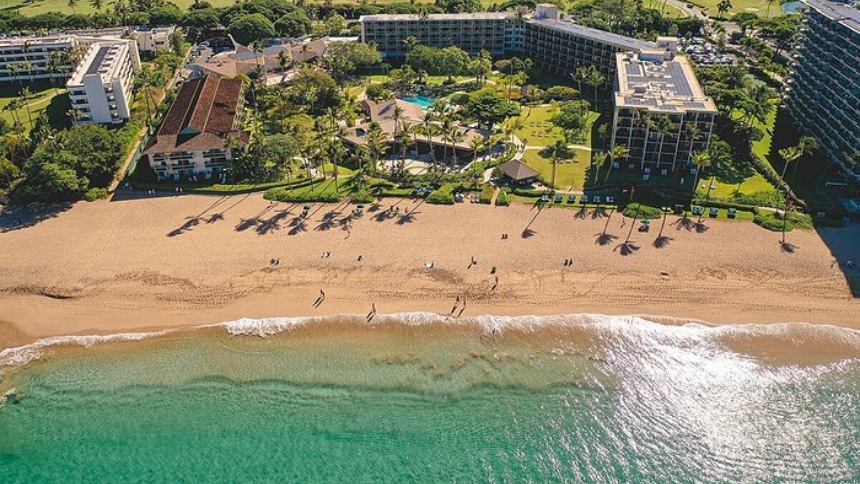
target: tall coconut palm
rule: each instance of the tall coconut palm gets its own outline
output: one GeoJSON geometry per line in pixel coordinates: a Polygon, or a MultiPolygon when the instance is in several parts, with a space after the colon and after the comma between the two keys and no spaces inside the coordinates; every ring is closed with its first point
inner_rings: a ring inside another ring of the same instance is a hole
{"type": "Polygon", "coordinates": [[[447,157],[447,143],[451,141],[450,134],[454,127],[453,121],[450,115],[445,114],[440,121],[440,126],[439,133],[442,138],[443,142],[443,157],[447,163],[448,160],[447,157]]]}
{"type": "Polygon", "coordinates": [[[434,170],[436,169],[437,162],[435,154],[435,148],[432,139],[436,133],[437,127],[434,123],[435,117],[429,112],[425,112],[422,121],[422,132],[427,138],[427,142],[430,152],[432,165],[434,170]]]}
{"type": "Polygon", "coordinates": [[[725,13],[727,13],[733,6],[730,0],[721,0],[717,5],[718,12],[720,13],[720,18],[723,19],[725,18],[725,13]]]}
{"type": "Polygon", "coordinates": [[[619,144],[610,149],[607,154],[609,158],[609,166],[604,183],[608,183],[608,181],[611,171],[616,160],[625,158],[629,156],[629,152],[628,148],[624,145],[619,144]]]}
{"type": "Polygon", "coordinates": [[[29,104],[29,99],[31,95],[30,89],[26,86],[21,89],[20,94],[21,103],[23,104],[26,110],[30,127],[33,127],[32,115],[29,104]]]}
{"type": "Polygon", "coordinates": [[[552,189],[556,189],[556,180],[557,164],[559,159],[559,155],[566,150],[566,146],[563,140],[557,140],[550,148],[552,153],[551,158],[552,165],[551,176],[551,181],[550,186],[552,189]]]}
{"type": "Polygon", "coordinates": [[[103,0],[90,0],[90,5],[98,12],[99,12],[103,9],[104,3],[103,5],[103,0]]]}
{"type": "Polygon", "coordinates": [[[465,140],[466,136],[464,132],[455,125],[452,128],[449,134],[449,138],[452,144],[453,165],[457,165],[457,145],[461,143],[465,140]]]}
{"type": "Polygon", "coordinates": [[[593,99],[594,101],[593,108],[597,110],[597,91],[598,87],[604,83],[605,77],[597,68],[593,66],[589,66],[587,69],[587,74],[584,80],[584,82],[593,88],[593,99]]]}
{"type": "MultiPolygon", "coordinates": [[[[702,152],[691,154],[691,161],[696,167],[696,175],[694,178],[692,193],[695,194],[698,185],[698,181],[700,177],[703,170],[711,165],[713,161],[708,152],[702,152]]],[[[707,196],[709,196],[710,188],[709,189],[707,196]]]]}
{"type": "Polygon", "coordinates": [[[68,7],[72,9],[74,14],[75,12],[76,14],[76,8],[78,4],[78,0],[68,0],[67,3],[68,7]]]}

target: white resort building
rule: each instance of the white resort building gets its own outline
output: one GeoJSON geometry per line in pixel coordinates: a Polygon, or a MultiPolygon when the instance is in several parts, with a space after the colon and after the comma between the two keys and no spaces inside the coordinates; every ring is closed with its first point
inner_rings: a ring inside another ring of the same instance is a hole
{"type": "Polygon", "coordinates": [[[64,35],[41,37],[12,37],[0,39],[0,82],[29,81],[67,76],[71,68],[71,62],[67,54],[75,44],[76,40],[75,35],[64,35]]]}
{"type": "Polygon", "coordinates": [[[66,84],[74,114],[73,119],[74,124],[99,123],[121,123],[129,120],[131,113],[131,104],[134,76],[141,66],[136,43],[131,40],[112,39],[94,41],[66,84]]]}
{"type": "Polygon", "coordinates": [[[652,176],[666,176],[680,169],[696,170],[690,163],[693,154],[707,151],[716,116],[718,112],[713,100],[705,95],[687,59],[679,56],[675,56],[676,42],[674,38],[660,38],[657,43],[663,48],[636,54],[632,52],[616,54],[617,71],[611,146],[624,145],[629,149],[629,157],[625,160],[617,160],[613,168],[643,169],[643,180],[647,181],[652,176]]]}

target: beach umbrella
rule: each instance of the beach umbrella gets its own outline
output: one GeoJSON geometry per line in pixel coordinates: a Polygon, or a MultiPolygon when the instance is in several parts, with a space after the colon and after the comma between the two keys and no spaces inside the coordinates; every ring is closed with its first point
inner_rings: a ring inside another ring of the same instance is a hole
{"type": "Polygon", "coordinates": [[[362,209],[366,206],[363,204],[359,204],[358,203],[357,208],[362,209]]]}
{"type": "Polygon", "coordinates": [[[642,222],[642,224],[646,225],[650,224],[650,220],[648,219],[643,219],[642,222]]]}
{"type": "Polygon", "coordinates": [[[309,205],[305,205],[304,208],[304,210],[310,210],[312,207],[309,205]]]}

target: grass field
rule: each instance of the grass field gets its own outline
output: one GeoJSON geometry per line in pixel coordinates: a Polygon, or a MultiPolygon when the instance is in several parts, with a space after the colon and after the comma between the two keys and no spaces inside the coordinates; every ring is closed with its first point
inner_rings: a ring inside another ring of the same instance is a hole
{"type": "MultiPolygon", "coordinates": [[[[767,0],[731,0],[732,7],[727,13],[727,17],[740,13],[747,12],[754,13],[765,17],[768,9],[767,0]]],[[[703,9],[704,12],[713,17],[717,17],[719,14],[717,7],[720,0],[688,0],[695,5],[703,9]]],[[[770,8],[770,17],[783,15],[779,2],[775,1],[770,8]]]]}
{"type": "MultiPolygon", "coordinates": [[[[0,0],[0,7],[4,10],[17,10],[24,15],[33,15],[51,12],[73,13],[73,10],[68,6],[68,0],[0,0]]],[[[96,12],[88,0],[79,0],[77,5],[74,10],[74,13],[91,14],[96,12]]],[[[223,7],[232,5],[234,0],[206,0],[215,7],[223,7]]],[[[185,11],[193,2],[190,0],[174,0],[172,1],[185,11]]],[[[102,11],[107,11],[110,7],[108,2],[103,2],[105,6],[102,11]]]]}
{"type": "Polygon", "coordinates": [[[68,124],[64,114],[68,109],[68,98],[64,89],[59,89],[59,96],[56,90],[46,80],[33,83],[24,83],[23,86],[17,82],[0,84],[0,117],[11,126],[16,118],[21,120],[27,130],[31,129],[30,117],[35,121],[41,112],[47,109],[51,124],[56,128],[68,124]],[[31,90],[31,94],[28,99],[29,115],[26,107],[22,106],[15,111],[4,110],[6,106],[12,101],[19,98],[19,91],[24,86],[28,86],[31,90]]]}
{"type": "MultiPolygon", "coordinates": [[[[583,150],[573,150],[573,159],[561,159],[556,167],[556,179],[555,188],[563,190],[582,191],[590,163],[590,153],[583,150]]],[[[541,150],[526,150],[521,160],[541,173],[542,178],[548,183],[552,180],[552,160],[541,155],[541,150]]]]}
{"type": "MultiPolygon", "coordinates": [[[[551,106],[540,106],[532,108],[527,107],[522,109],[521,113],[518,119],[522,123],[523,127],[515,131],[515,135],[520,139],[526,141],[527,145],[532,146],[551,146],[557,141],[563,139],[562,133],[560,129],[552,125],[551,119],[555,112],[555,108],[551,106]]],[[[586,137],[582,144],[588,146],[592,146],[592,131],[590,127],[600,116],[599,112],[590,111],[588,114],[588,120],[589,126],[585,131],[586,137]]]]}

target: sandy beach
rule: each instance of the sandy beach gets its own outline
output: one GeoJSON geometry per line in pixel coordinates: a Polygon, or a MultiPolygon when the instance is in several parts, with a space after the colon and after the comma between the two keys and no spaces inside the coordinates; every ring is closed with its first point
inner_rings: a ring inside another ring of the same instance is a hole
{"type": "Polygon", "coordinates": [[[860,225],[826,232],[827,244],[819,232],[789,232],[790,251],[780,246],[780,235],[743,221],[705,220],[706,231],[683,226],[676,215],[667,217],[662,244],[655,243],[662,223],[654,220],[649,233],[632,232],[629,245],[623,245],[632,221],[589,211],[584,215],[575,208],[495,207],[465,203],[454,207],[432,206],[415,200],[385,199],[348,224],[341,223],[354,206],[313,204],[305,224],[296,219],[304,204],[269,203],[259,194],[225,196],[173,195],[132,197],[125,191],[123,200],[83,203],[29,227],[0,231],[0,348],[51,335],[123,331],[221,322],[242,318],[367,313],[374,303],[380,313],[427,311],[448,314],[458,296],[467,301],[461,316],[589,313],[658,315],[719,323],[809,322],[860,328],[860,301],[849,289],[860,275],[844,266],[847,260],[860,260],[860,225]],[[315,308],[322,289],[326,298],[315,308]],[[392,204],[400,209],[395,213],[386,212],[392,204]]]}

